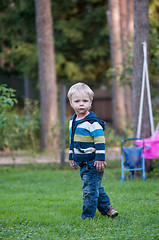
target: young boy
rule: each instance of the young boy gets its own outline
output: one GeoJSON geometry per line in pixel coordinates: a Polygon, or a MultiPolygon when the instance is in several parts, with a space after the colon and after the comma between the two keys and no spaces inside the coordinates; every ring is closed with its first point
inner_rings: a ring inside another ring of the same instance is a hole
{"type": "Polygon", "coordinates": [[[104,169],[107,165],[105,161],[105,140],[104,136],[105,122],[96,117],[95,113],[88,111],[90,110],[94,94],[92,90],[86,84],[82,83],[77,83],[70,88],[68,92],[68,96],[70,103],[71,107],[74,109],[75,113],[70,120],[70,139],[69,158],[70,164],[73,169],[77,169],[78,166],[80,166],[80,173],[83,184],[82,190],[83,194],[83,211],[81,217],[84,219],[93,219],[95,215],[97,208],[102,215],[106,215],[112,218],[118,217],[118,212],[113,209],[108,196],[101,185],[104,169]]]}

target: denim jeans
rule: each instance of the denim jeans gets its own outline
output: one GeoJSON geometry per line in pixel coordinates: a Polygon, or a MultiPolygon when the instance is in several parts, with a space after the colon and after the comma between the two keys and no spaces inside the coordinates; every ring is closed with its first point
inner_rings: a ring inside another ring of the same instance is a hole
{"type": "Polygon", "coordinates": [[[81,216],[83,219],[90,218],[88,219],[93,219],[95,215],[96,211],[97,208],[102,215],[106,215],[106,214],[112,207],[110,203],[110,200],[104,189],[101,185],[103,174],[103,172],[99,172],[97,171],[95,166],[94,165],[94,160],[80,164],[80,173],[83,184],[82,190],[83,194],[83,211],[81,216]]]}

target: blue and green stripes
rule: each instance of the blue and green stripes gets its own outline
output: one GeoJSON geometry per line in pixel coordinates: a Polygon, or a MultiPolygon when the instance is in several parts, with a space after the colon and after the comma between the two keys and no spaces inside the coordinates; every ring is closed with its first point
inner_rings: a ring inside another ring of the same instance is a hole
{"type": "Polygon", "coordinates": [[[97,118],[93,112],[89,112],[91,113],[84,118],[84,119],[77,121],[75,121],[75,115],[70,121],[70,139],[69,160],[82,161],[94,160],[105,161],[105,140],[103,128],[103,121],[97,118]]]}

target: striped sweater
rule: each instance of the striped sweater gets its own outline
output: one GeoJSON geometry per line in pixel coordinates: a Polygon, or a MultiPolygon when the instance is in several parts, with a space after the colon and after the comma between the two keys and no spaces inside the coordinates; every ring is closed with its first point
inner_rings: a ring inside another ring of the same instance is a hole
{"type": "Polygon", "coordinates": [[[96,115],[92,112],[90,112],[86,117],[82,119],[77,121],[75,120],[76,116],[76,114],[74,114],[70,121],[69,127],[70,131],[70,139],[69,156],[69,160],[74,160],[78,163],[79,162],[88,161],[92,160],[105,161],[105,138],[104,136],[105,122],[96,117],[96,115]]]}

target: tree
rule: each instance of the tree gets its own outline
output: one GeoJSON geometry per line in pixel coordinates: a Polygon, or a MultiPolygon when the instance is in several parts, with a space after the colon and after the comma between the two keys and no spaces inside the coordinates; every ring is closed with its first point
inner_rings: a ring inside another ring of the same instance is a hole
{"type": "Polygon", "coordinates": [[[38,51],[38,55],[39,77],[40,87],[41,121],[41,150],[47,150],[52,151],[52,146],[51,141],[53,141],[52,131],[57,123],[57,97],[56,74],[55,68],[54,51],[54,43],[52,25],[52,19],[51,4],[50,0],[35,0],[36,16],[37,43],[38,51]]]}
{"type": "Polygon", "coordinates": [[[16,96],[18,100],[18,104],[20,107],[24,106],[24,102],[25,96],[31,98],[37,96],[39,91],[37,81],[37,53],[35,41],[36,37],[35,26],[35,15],[34,0],[26,1],[22,0],[18,0],[8,1],[2,0],[0,3],[0,26],[1,30],[0,49],[0,76],[1,74],[0,83],[4,82],[10,87],[16,89],[16,96]],[[32,92],[28,91],[31,86],[33,86],[32,92]],[[27,90],[27,86],[29,87],[27,90]]]}
{"type": "MultiPolygon", "coordinates": [[[[67,84],[71,84],[77,81],[85,80],[88,83],[93,87],[103,84],[110,85],[110,80],[105,78],[105,73],[110,64],[109,55],[109,36],[108,27],[106,23],[105,14],[107,3],[105,0],[96,1],[92,0],[86,1],[58,0],[56,1],[51,1],[52,7],[54,27],[54,37],[56,57],[56,71],[58,82],[62,79],[65,79],[67,84]]],[[[1,33],[0,46],[1,50],[0,54],[2,59],[5,59],[6,64],[1,64],[0,69],[0,74],[17,75],[22,77],[26,76],[33,86],[33,92],[34,98],[39,96],[39,91],[37,79],[37,61],[36,48],[35,17],[35,13],[34,0],[25,1],[23,0],[0,0],[0,25],[1,33]],[[1,45],[7,45],[7,50],[1,45]],[[24,5],[20,3],[24,1],[24,5]],[[11,68],[7,67],[11,65],[11,68]]],[[[17,94],[22,95],[18,102],[22,106],[23,102],[22,101],[24,93],[18,87],[20,80],[14,82],[14,86],[9,79],[7,82],[8,86],[15,88],[17,94]]]]}
{"type": "Polygon", "coordinates": [[[108,85],[110,82],[105,76],[106,69],[108,68],[110,63],[109,60],[109,38],[108,27],[106,23],[105,14],[107,4],[105,0],[96,1],[92,0],[86,1],[59,0],[55,1],[52,1],[54,21],[55,44],[56,54],[57,75],[59,79],[67,79],[67,83],[79,81],[83,80],[88,83],[92,86],[97,86],[102,83],[108,85]]]}
{"type": "MultiPolygon", "coordinates": [[[[134,137],[136,137],[137,131],[138,120],[139,110],[141,91],[142,80],[143,64],[143,48],[142,44],[144,41],[148,44],[146,45],[149,46],[149,16],[148,18],[149,1],[147,0],[134,0],[134,36],[133,67],[133,129],[134,137]]],[[[150,126],[149,113],[146,87],[145,89],[144,98],[143,109],[142,124],[141,133],[141,137],[144,138],[149,137],[151,133],[150,132],[150,126]]],[[[151,171],[152,167],[152,160],[147,160],[145,165],[146,169],[147,172],[151,171]]]]}
{"type": "Polygon", "coordinates": [[[113,124],[115,129],[117,133],[119,133],[123,131],[126,125],[125,119],[126,115],[125,111],[124,94],[124,89],[120,81],[120,75],[118,74],[121,74],[123,70],[122,59],[122,46],[121,37],[120,18],[120,14],[119,1],[117,0],[109,0],[109,4],[110,14],[109,19],[110,31],[110,35],[111,55],[111,63],[112,67],[116,69],[118,73],[113,79],[112,82],[112,92],[113,120],[113,124]]]}
{"type": "Polygon", "coordinates": [[[120,20],[121,32],[122,48],[122,52],[123,72],[123,79],[121,79],[122,83],[124,86],[124,95],[125,107],[126,117],[126,121],[128,125],[132,123],[132,73],[131,69],[132,67],[132,55],[133,49],[132,45],[134,28],[133,27],[133,0],[121,0],[119,1],[120,5],[120,20]]]}
{"type": "MultiPolygon", "coordinates": [[[[142,42],[146,41],[148,47],[149,45],[149,16],[148,18],[149,1],[147,0],[134,0],[134,40],[133,61],[133,128],[134,136],[136,136],[137,130],[138,119],[141,90],[142,81],[143,61],[143,47],[142,42]]],[[[144,102],[143,106],[144,106],[143,112],[142,123],[141,137],[149,137],[150,135],[150,129],[149,114],[147,98],[147,93],[145,90],[144,98],[144,102]]]]}
{"type": "MultiPolygon", "coordinates": [[[[85,1],[58,0],[51,1],[54,20],[54,34],[56,57],[56,70],[58,82],[62,78],[69,85],[76,81],[84,80],[93,87],[97,87],[100,84],[111,85],[111,78],[106,78],[105,73],[110,66],[110,58],[109,35],[108,25],[105,18],[105,12],[107,8],[107,1],[103,0],[97,1],[93,0],[85,1]]],[[[39,85],[37,81],[37,51],[36,47],[35,18],[35,13],[34,0],[25,1],[23,0],[0,0],[0,27],[1,31],[0,46],[0,75],[5,76],[0,78],[0,83],[5,81],[9,87],[16,89],[16,96],[18,100],[18,104],[22,107],[24,98],[23,83],[22,79],[25,75],[33,85],[33,92],[34,98],[39,99],[39,85]],[[22,1],[25,3],[22,7],[20,3],[22,1]],[[16,79],[12,77],[14,75],[16,79]]],[[[151,80],[153,74],[153,84],[150,82],[152,90],[152,101],[156,103],[156,111],[158,107],[158,80],[158,30],[158,0],[149,0],[151,18],[150,18],[151,50],[150,60],[151,64],[150,68],[151,80]]],[[[131,5],[132,0],[127,0],[124,8],[131,5]]],[[[127,20],[130,15],[128,10],[126,16],[127,20]]],[[[130,67],[126,73],[130,74],[130,67]]],[[[133,22],[131,19],[131,27],[133,22]]],[[[121,82],[123,84],[124,77],[121,82]]],[[[157,115],[157,111],[153,113],[157,115]]],[[[125,101],[127,103],[129,98],[125,101]]],[[[119,1],[126,2],[124,0],[119,1]]],[[[124,65],[124,71],[126,70],[124,65]]]]}

